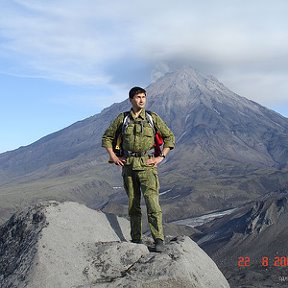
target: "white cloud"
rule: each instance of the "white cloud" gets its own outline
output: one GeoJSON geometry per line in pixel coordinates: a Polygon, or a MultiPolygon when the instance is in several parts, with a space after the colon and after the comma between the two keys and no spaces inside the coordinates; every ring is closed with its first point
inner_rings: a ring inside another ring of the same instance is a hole
{"type": "Polygon", "coordinates": [[[148,74],[154,80],[176,64],[188,62],[196,68],[217,77],[223,76],[224,82],[230,89],[247,86],[241,90],[251,99],[258,100],[261,93],[261,101],[270,105],[276,99],[280,102],[286,99],[287,86],[284,80],[288,75],[288,24],[286,12],[288,7],[288,2],[283,0],[270,1],[266,0],[242,1],[215,0],[151,1],[140,1],[68,0],[37,1],[33,0],[12,0],[8,3],[1,2],[0,59],[11,62],[4,68],[6,72],[24,74],[86,85],[114,85],[113,91],[121,90],[136,82],[148,83],[148,74]]]}
{"type": "Polygon", "coordinates": [[[288,90],[287,75],[283,74],[271,75],[263,73],[248,73],[239,75],[238,73],[236,74],[230,71],[229,75],[222,74],[221,78],[226,84],[226,86],[234,87],[234,92],[249,99],[252,99],[257,102],[263,105],[270,107],[277,107],[281,105],[285,105],[288,109],[288,101],[287,92],[288,90]]]}
{"type": "Polygon", "coordinates": [[[128,53],[121,42],[125,41],[125,37],[120,35],[121,29],[113,19],[106,19],[107,12],[94,10],[91,0],[83,9],[83,2],[72,5],[66,1],[58,2],[53,1],[42,3],[34,1],[17,1],[20,5],[20,10],[8,10],[5,17],[1,19],[2,37],[7,40],[2,42],[1,46],[2,54],[6,57],[10,55],[12,61],[16,58],[15,65],[12,69],[18,70],[19,64],[26,68],[28,73],[44,75],[48,77],[74,82],[78,82],[99,84],[108,83],[110,78],[104,68],[107,62],[117,59],[128,53]]]}

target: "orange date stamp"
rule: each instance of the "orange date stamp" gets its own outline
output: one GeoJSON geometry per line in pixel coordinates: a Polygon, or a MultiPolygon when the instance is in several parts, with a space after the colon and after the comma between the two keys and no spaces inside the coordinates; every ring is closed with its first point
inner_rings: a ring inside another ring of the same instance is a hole
{"type": "Polygon", "coordinates": [[[263,267],[287,267],[288,269],[288,256],[273,256],[275,257],[262,256],[259,262],[256,263],[256,262],[251,261],[250,257],[248,256],[239,256],[237,260],[237,264],[238,268],[243,267],[250,267],[251,265],[258,264],[263,267]]]}

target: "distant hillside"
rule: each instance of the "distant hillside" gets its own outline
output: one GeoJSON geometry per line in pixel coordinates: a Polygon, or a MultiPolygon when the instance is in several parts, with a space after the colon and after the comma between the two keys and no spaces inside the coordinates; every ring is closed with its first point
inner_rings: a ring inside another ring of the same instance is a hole
{"type": "MultiPolygon", "coordinates": [[[[204,213],[210,211],[233,207],[285,186],[288,178],[288,119],[275,112],[232,92],[212,76],[205,76],[191,68],[185,67],[172,73],[167,74],[156,82],[147,87],[148,95],[148,109],[156,112],[165,120],[176,136],[177,146],[160,168],[161,191],[165,220],[170,221],[204,213]]],[[[9,152],[0,154],[0,199],[2,211],[46,199],[79,201],[93,207],[105,207],[105,211],[121,213],[126,210],[124,203],[125,193],[120,198],[118,186],[123,186],[119,168],[107,164],[107,157],[101,145],[101,136],[113,118],[120,112],[130,109],[129,100],[107,107],[102,112],[43,138],[28,146],[9,152]]]]}
{"type": "MultiPolygon", "coordinates": [[[[287,270],[288,264],[287,253],[288,245],[286,240],[288,236],[288,190],[281,193],[274,193],[247,204],[230,214],[196,228],[201,231],[200,238],[197,243],[210,255],[220,268],[229,281],[232,287],[244,287],[246,285],[253,287],[286,287],[284,282],[280,280],[287,277],[287,270]]],[[[196,239],[195,235],[191,238],[196,239]]]]}

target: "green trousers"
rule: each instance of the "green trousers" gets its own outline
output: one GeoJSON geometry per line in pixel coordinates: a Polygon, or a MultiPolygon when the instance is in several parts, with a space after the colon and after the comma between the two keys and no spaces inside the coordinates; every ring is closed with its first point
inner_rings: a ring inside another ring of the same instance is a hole
{"type": "Polygon", "coordinates": [[[151,167],[145,167],[144,170],[133,170],[130,165],[128,165],[123,167],[122,176],[123,176],[124,186],[129,199],[128,212],[130,217],[131,233],[131,238],[136,241],[141,240],[142,234],[142,216],[140,202],[141,204],[141,192],[142,192],[146,205],[149,225],[152,236],[154,239],[158,238],[164,240],[163,228],[162,223],[162,211],[159,202],[159,182],[158,177],[157,168],[151,167]]]}

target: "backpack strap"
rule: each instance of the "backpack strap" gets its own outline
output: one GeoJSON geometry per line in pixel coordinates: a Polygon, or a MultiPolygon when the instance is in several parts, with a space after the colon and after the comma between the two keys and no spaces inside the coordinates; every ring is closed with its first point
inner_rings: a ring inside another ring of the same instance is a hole
{"type": "Polygon", "coordinates": [[[146,110],[146,118],[151,127],[153,128],[154,134],[156,133],[156,129],[154,123],[152,115],[152,112],[148,110],[146,110]]]}
{"type": "Polygon", "coordinates": [[[131,119],[130,118],[130,111],[126,111],[122,114],[124,114],[124,118],[122,124],[121,131],[122,135],[125,131],[125,130],[129,124],[131,119]]]}
{"type": "MultiPolygon", "coordinates": [[[[122,121],[121,125],[119,125],[115,133],[115,135],[112,143],[113,149],[117,156],[121,156],[122,150],[122,136],[123,132],[126,127],[124,127],[124,121],[122,121]]],[[[129,113],[131,112],[127,111],[123,113],[123,115],[125,122],[128,121],[129,115],[129,113]]],[[[130,123],[128,122],[126,126],[130,123]]]]}
{"type": "Polygon", "coordinates": [[[149,123],[153,129],[155,137],[154,138],[155,141],[154,146],[154,156],[156,157],[160,155],[161,155],[162,148],[161,148],[164,143],[163,139],[160,133],[157,129],[154,123],[152,115],[152,112],[148,110],[146,110],[146,117],[149,123]]]}
{"type": "MultiPolygon", "coordinates": [[[[122,134],[124,134],[125,131],[131,120],[130,115],[130,111],[126,111],[122,114],[124,114],[124,116],[121,129],[122,134]]],[[[146,110],[146,119],[150,126],[153,128],[154,134],[156,133],[156,129],[154,123],[152,115],[152,112],[148,110],[146,110]]]]}

